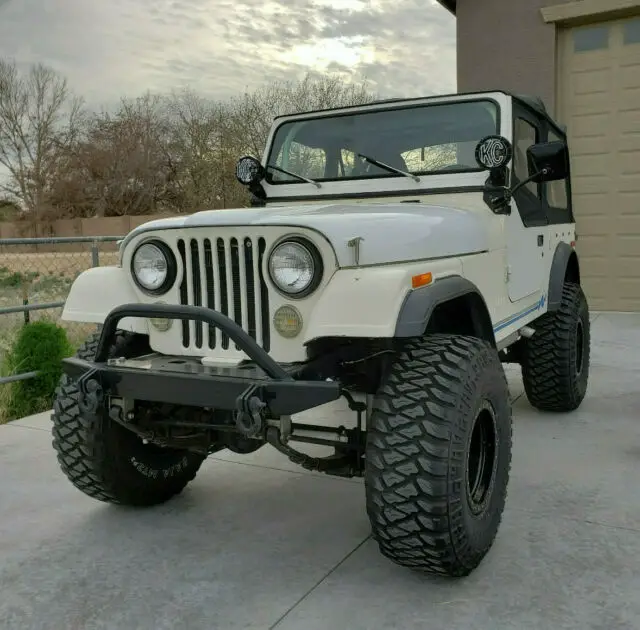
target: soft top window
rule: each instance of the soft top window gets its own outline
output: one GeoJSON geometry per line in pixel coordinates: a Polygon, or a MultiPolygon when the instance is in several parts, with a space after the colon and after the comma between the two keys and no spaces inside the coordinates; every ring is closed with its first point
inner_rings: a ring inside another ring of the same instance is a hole
{"type": "MultiPolygon", "coordinates": [[[[485,136],[498,133],[498,108],[492,100],[477,100],[442,104],[429,104],[376,111],[356,111],[352,113],[286,122],[279,126],[275,134],[267,164],[316,181],[355,179],[377,177],[399,177],[403,176],[366,160],[363,156],[415,175],[456,171],[473,171],[480,170],[474,159],[475,145],[485,136]]],[[[291,184],[303,181],[288,174],[268,168],[267,181],[272,184],[283,183],[291,184]]]]}

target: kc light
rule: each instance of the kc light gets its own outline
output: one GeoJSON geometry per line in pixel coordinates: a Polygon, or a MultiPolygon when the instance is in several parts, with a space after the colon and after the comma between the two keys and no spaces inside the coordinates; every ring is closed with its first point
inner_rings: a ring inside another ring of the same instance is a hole
{"type": "Polygon", "coordinates": [[[243,156],[238,161],[236,165],[236,177],[239,182],[244,185],[255,184],[265,177],[265,171],[260,162],[251,156],[243,156]]]}
{"type": "Polygon", "coordinates": [[[133,278],[140,289],[147,293],[156,295],[164,293],[170,289],[176,277],[176,265],[174,256],[169,247],[160,241],[150,241],[140,245],[133,254],[131,266],[133,278]]]}
{"type": "Polygon", "coordinates": [[[285,240],[275,247],[269,259],[269,272],[271,279],[278,290],[289,297],[298,298],[306,297],[316,289],[322,278],[322,262],[320,254],[310,242],[302,239],[296,240],[285,240]]]}

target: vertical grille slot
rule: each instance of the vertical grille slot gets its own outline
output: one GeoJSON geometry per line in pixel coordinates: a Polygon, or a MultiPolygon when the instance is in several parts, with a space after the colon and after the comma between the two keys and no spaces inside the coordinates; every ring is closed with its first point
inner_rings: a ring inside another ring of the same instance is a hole
{"type": "MultiPolygon", "coordinates": [[[[185,271],[179,288],[180,298],[180,304],[188,304],[187,279],[186,253],[184,241],[180,240],[178,243],[178,250],[181,258],[182,266],[185,271]]],[[[182,339],[184,348],[190,345],[189,325],[188,321],[183,320],[181,321],[182,331],[182,339]]]]}
{"type": "MultiPolygon", "coordinates": [[[[233,318],[236,324],[242,327],[243,323],[242,295],[243,291],[236,290],[236,287],[244,287],[244,283],[241,282],[240,271],[240,257],[238,247],[238,242],[236,238],[232,238],[230,242],[231,271],[233,291],[233,318]]],[[[238,345],[234,343],[236,350],[240,349],[238,345]]]]}
{"type": "MultiPolygon", "coordinates": [[[[221,300],[219,309],[222,314],[229,317],[228,300],[229,269],[228,270],[225,244],[223,238],[217,238],[217,253],[219,274],[221,286],[221,300]]],[[[229,349],[229,338],[227,334],[221,331],[222,343],[222,349],[229,349]]]]}
{"type": "Polygon", "coordinates": [[[255,285],[254,264],[253,260],[254,256],[254,249],[251,239],[247,237],[244,240],[243,246],[244,260],[244,266],[246,281],[247,322],[246,327],[247,333],[254,339],[259,339],[256,327],[256,302],[255,285]]]}
{"type": "MultiPolygon", "coordinates": [[[[221,313],[231,319],[268,351],[270,347],[268,291],[262,268],[267,248],[265,238],[252,238],[247,236],[198,240],[194,238],[187,242],[181,238],[178,242],[178,249],[184,272],[180,288],[180,303],[199,306],[204,305],[221,313]]],[[[185,348],[190,347],[227,350],[240,350],[223,331],[199,322],[182,322],[182,343],[185,348]]]]}
{"type": "MultiPolygon", "coordinates": [[[[198,243],[195,239],[191,239],[190,243],[191,259],[191,269],[193,292],[193,305],[198,306],[202,306],[202,287],[200,271],[200,256],[198,243]]],[[[203,344],[203,323],[200,321],[195,321],[195,343],[197,348],[202,348],[203,344]]]]}
{"type": "MultiPolygon", "coordinates": [[[[204,259],[206,283],[207,307],[218,311],[219,298],[216,300],[215,288],[218,287],[218,297],[219,295],[219,282],[215,282],[214,275],[215,275],[211,242],[208,238],[204,240],[204,259]]],[[[208,339],[208,345],[210,349],[216,348],[217,328],[209,324],[208,329],[209,336],[208,339]]]]}
{"type": "Polygon", "coordinates": [[[259,242],[258,269],[260,280],[260,285],[261,307],[258,312],[260,316],[262,325],[262,343],[264,350],[268,352],[270,349],[270,319],[269,310],[268,291],[263,272],[263,265],[266,248],[266,240],[260,237],[259,242]]]}

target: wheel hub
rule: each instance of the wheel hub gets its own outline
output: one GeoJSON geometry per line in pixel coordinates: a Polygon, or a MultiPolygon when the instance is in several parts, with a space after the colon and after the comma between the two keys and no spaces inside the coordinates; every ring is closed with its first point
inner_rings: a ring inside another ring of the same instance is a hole
{"type": "Polygon", "coordinates": [[[497,432],[495,416],[493,409],[486,401],[477,414],[473,424],[467,455],[466,470],[466,488],[468,502],[473,514],[480,514],[485,510],[492,488],[496,469],[498,445],[497,440],[497,432]]]}

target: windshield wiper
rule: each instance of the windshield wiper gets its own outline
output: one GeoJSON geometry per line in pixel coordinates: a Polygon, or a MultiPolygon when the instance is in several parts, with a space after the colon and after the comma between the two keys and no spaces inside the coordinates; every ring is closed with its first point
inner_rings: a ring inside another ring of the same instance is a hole
{"type": "Polygon", "coordinates": [[[420,182],[420,178],[418,176],[394,167],[370,157],[360,153],[357,153],[358,157],[360,157],[369,163],[384,169],[390,172],[394,172],[396,173],[412,179],[417,182],[420,182]]]}
{"type": "Polygon", "coordinates": [[[281,168],[274,165],[268,164],[266,168],[270,168],[277,171],[281,172],[297,179],[311,184],[319,188],[321,187],[320,183],[313,180],[292,172],[286,170],[281,168]]]}

